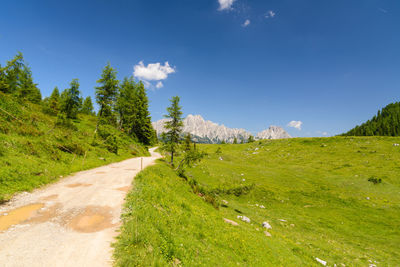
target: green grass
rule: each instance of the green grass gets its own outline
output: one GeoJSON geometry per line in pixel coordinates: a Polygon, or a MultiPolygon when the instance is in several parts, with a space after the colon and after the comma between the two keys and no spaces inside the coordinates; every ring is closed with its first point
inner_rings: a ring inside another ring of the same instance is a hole
{"type": "Polygon", "coordinates": [[[322,266],[314,259],[317,257],[328,262],[328,266],[367,266],[372,263],[378,266],[399,266],[400,260],[400,148],[392,145],[400,142],[400,138],[382,137],[333,137],[329,138],[301,138],[282,140],[268,140],[241,145],[199,145],[200,149],[208,152],[209,156],[186,172],[189,182],[195,180],[206,196],[195,195],[190,185],[162,161],[139,174],[134,181],[134,188],[127,198],[121,233],[115,246],[116,266],[159,266],[179,264],[186,266],[322,266]],[[205,201],[206,197],[216,192],[218,201],[227,200],[228,204],[217,209],[205,201]],[[265,236],[261,224],[264,220],[271,224],[271,237],[265,236]],[[224,217],[238,222],[240,226],[233,226],[223,222],[224,217]],[[251,223],[241,222],[237,215],[244,215],[251,219],[251,223]],[[372,176],[383,181],[377,185],[367,180],[372,176]],[[219,147],[223,150],[221,154],[215,153],[219,147]],[[252,188],[246,193],[245,187],[252,188]]]}
{"type": "Polygon", "coordinates": [[[116,130],[112,130],[115,135],[119,136],[119,149],[118,154],[109,152],[105,143],[101,138],[93,138],[96,125],[96,117],[87,115],[79,115],[78,119],[73,122],[74,128],[55,126],[57,118],[43,113],[40,106],[28,103],[17,103],[15,99],[0,93],[0,140],[0,202],[10,199],[15,192],[28,191],[43,185],[57,180],[62,176],[82,170],[141,155],[148,155],[146,149],[124,134],[116,130]]]}

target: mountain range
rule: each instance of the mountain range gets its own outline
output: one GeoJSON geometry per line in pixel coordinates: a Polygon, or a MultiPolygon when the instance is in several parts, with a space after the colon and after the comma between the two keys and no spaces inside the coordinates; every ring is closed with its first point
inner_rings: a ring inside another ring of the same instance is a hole
{"type": "MultiPolygon", "coordinates": [[[[235,137],[239,143],[242,141],[246,141],[252,134],[244,129],[231,128],[206,120],[200,115],[193,115],[189,114],[183,121],[184,122],[183,133],[191,133],[193,142],[202,143],[220,143],[222,142],[233,143],[235,137]]],[[[273,139],[292,138],[282,127],[274,126],[270,126],[269,128],[256,134],[255,139],[273,139]]],[[[169,119],[162,119],[152,123],[153,126],[159,136],[166,131],[163,124],[169,119]]]]}

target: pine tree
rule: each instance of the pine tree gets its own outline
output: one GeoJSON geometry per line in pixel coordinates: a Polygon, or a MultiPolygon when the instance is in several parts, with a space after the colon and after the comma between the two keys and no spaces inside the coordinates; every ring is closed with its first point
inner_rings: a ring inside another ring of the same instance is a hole
{"type": "Polygon", "coordinates": [[[92,101],[90,96],[87,96],[83,102],[82,106],[81,111],[83,114],[87,114],[89,115],[94,114],[92,101]]]}
{"type": "Polygon", "coordinates": [[[253,136],[251,134],[248,138],[247,143],[251,143],[255,141],[253,136]]]}
{"type": "Polygon", "coordinates": [[[43,101],[43,107],[45,112],[49,114],[54,115],[58,114],[58,113],[60,109],[60,94],[58,88],[59,87],[55,87],[50,97],[46,97],[43,101]]]}
{"type": "Polygon", "coordinates": [[[135,91],[136,95],[135,99],[135,103],[136,108],[132,125],[132,131],[141,143],[146,144],[144,145],[149,145],[154,142],[155,136],[153,126],[152,128],[150,113],[148,109],[149,107],[149,103],[145,88],[142,82],[139,82],[135,91]]]}
{"type": "Polygon", "coordinates": [[[39,103],[41,100],[41,95],[40,91],[37,87],[37,85],[33,81],[31,69],[26,65],[23,65],[21,72],[20,70],[19,81],[19,85],[17,88],[17,96],[21,99],[25,99],[31,102],[35,103],[39,103]]]}
{"type": "Polygon", "coordinates": [[[136,113],[137,108],[136,103],[136,93],[137,87],[133,77],[127,78],[125,77],[121,84],[119,88],[119,92],[117,98],[116,104],[116,108],[119,118],[119,128],[127,132],[128,134],[133,135],[133,124],[137,111],[136,113]]]}
{"type": "Polygon", "coordinates": [[[19,87],[19,85],[20,79],[24,64],[23,55],[19,52],[12,60],[7,62],[6,66],[3,69],[4,76],[3,77],[2,86],[0,89],[2,91],[5,93],[16,93],[19,87]]]}
{"type": "Polygon", "coordinates": [[[234,137],[233,144],[237,144],[238,142],[236,137],[234,137]]]}
{"type": "Polygon", "coordinates": [[[185,135],[184,142],[184,149],[186,152],[191,151],[191,145],[192,141],[191,139],[191,135],[192,134],[188,133],[185,135]]]}
{"type": "Polygon", "coordinates": [[[78,79],[73,79],[71,83],[70,84],[70,88],[64,90],[61,95],[60,111],[64,113],[68,119],[75,119],[77,115],[80,104],[80,99],[79,84],[78,79]]]}
{"type": "Polygon", "coordinates": [[[166,148],[171,154],[171,165],[173,165],[174,155],[177,149],[180,139],[180,135],[182,132],[183,127],[183,123],[181,107],[179,104],[180,99],[177,95],[171,99],[171,106],[167,108],[168,114],[164,117],[169,119],[164,126],[167,131],[165,135],[166,139],[166,148]]]}
{"type": "Polygon", "coordinates": [[[115,124],[116,120],[114,113],[114,106],[118,90],[119,81],[115,78],[117,73],[110,65],[109,62],[104,68],[101,77],[97,82],[101,85],[96,88],[96,100],[100,107],[99,115],[99,119],[102,123],[111,124],[115,124]]]}

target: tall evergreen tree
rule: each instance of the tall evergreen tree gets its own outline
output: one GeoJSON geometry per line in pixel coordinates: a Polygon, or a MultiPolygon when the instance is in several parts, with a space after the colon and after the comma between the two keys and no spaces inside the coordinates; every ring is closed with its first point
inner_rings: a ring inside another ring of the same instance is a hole
{"type": "Polygon", "coordinates": [[[103,123],[111,124],[115,124],[116,120],[114,113],[114,106],[118,90],[119,82],[116,77],[117,72],[110,66],[109,62],[104,68],[101,77],[97,82],[101,85],[96,88],[96,101],[100,107],[99,116],[99,120],[103,123]]]}
{"type": "Polygon", "coordinates": [[[192,134],[188,133],[185,135],[184,142],[184,150],[187,152],[191,150],[191,143],[192,145],[191,135],[192,134]]]}
{"type": "Polygon", "coordinates": [[[17,94],[20,99],[25,99],[30,101],[34,103],[39,103],[41,100],[41,95],[40,91],[37,87],[37,84],[34,84],[31,70],[27,65],[23,65],[21,72],[20,70],[19,81],[19,85],[17,89],[17,94]]]}
{"type": "Polygon", "coordinates": [[[133,123],[136,113],[137,108],[136,105],[136,93],[137,87],[133,77],[127,78],[125,77],[120,86],[118,96],[117,95],[116,107],[119,119],[119,127],[125,131],[129,134],[132,134],[133,128],[133,123]]]}
{"type": "Polygon", "coordinates": [[[237,144],[238,142],[236,137],[234,137],[233,144],[237,144]]]}
{"type": "Polygon", "coordinates": [[[60,109],[60,94],[58,88],[59,87],[55,87],[50,97],[46,97],[43,101],[43,103],[44,111],[49,114],[54,115],[58,114],[58,113],[60,109]]]}
{"type": "Polygon", "coordinates": [[[60,108],[60,95],[58,87],[55,87],[49,99],[49,108],[55,113],[53,114],[57,114],[60,108]]]}
{"type": "Polygon", "coordinates": [[[167,131],[165,135],[166,141],[166,148],[171,154],[171,165],[173,165],[174,155],[177,149],[180,139],[180,135],[182,132],[183,127],[183,123],[181,107],[179,104],[180,99],[177,95],[171,99],[171,106],[167,108],[168,114],[164,116],[169,119],[164,126],[167,131]]]}
{"type": "Polygon", "coordinates": [[[83,102],[82,106],[81,111],[83,114],[87,114],[89,115],[94,113],[94,111],[92,110],[94,110],[91,98],[90,96],[87,96],[83,102]]]}
{"type": "Polygon", "coordinates": [[[80,97],[79,84],[78,79],[73,79],[71,83],[70,84],[70,88],[64,90],[61,95],[61,100],[60,111],[66,114],[66,117],[71,119],[75,119],[77,115],[80,104],[80,97]]]}
{"type": "Polygon", "coordinates": [[[24,62],[22,53],[19,52],[12,60],[8,61],[6,65],[3,69],[4,74],[3,79],[5,80],[1,83],[3,84],[0,90],[6,93],[16,93],[19,87],[20,80],[22,71],[23,71],[24,62]]]}
{"type": "Polygon", "coordinates": [[[148,109],[149,107],[149,103],[145,88],[142,82],[139,82],[135,91],[136,95],[134,104],[136,107],[134,118],[132,125],[132,131],[141,143],[148,145],[154,142],[155,137],[154,130],[152,126],[151,121],[150,113],[148,109]]]}

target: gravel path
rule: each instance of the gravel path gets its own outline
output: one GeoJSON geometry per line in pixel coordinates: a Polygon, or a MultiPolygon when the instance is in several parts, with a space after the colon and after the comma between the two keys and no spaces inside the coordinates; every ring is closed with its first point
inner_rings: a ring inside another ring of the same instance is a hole
{"type": "MultiPolygon", "coordinates": [[[[29,193],[22,193],[13,198],[10,202],[0,206],[0,266],[112,266],[112,249],[110,245],[117,234],[116,230],[121,226],[120,217],[125,195],[129,190],[134,177],[141,169],[141,158],[135,158],[89,170],[80,172],[67,177],[58,182],[29,193]]],[[[160,155],[150,148],[151,157],[143,157],[143,168],[154,163],[160,155]]]]}

